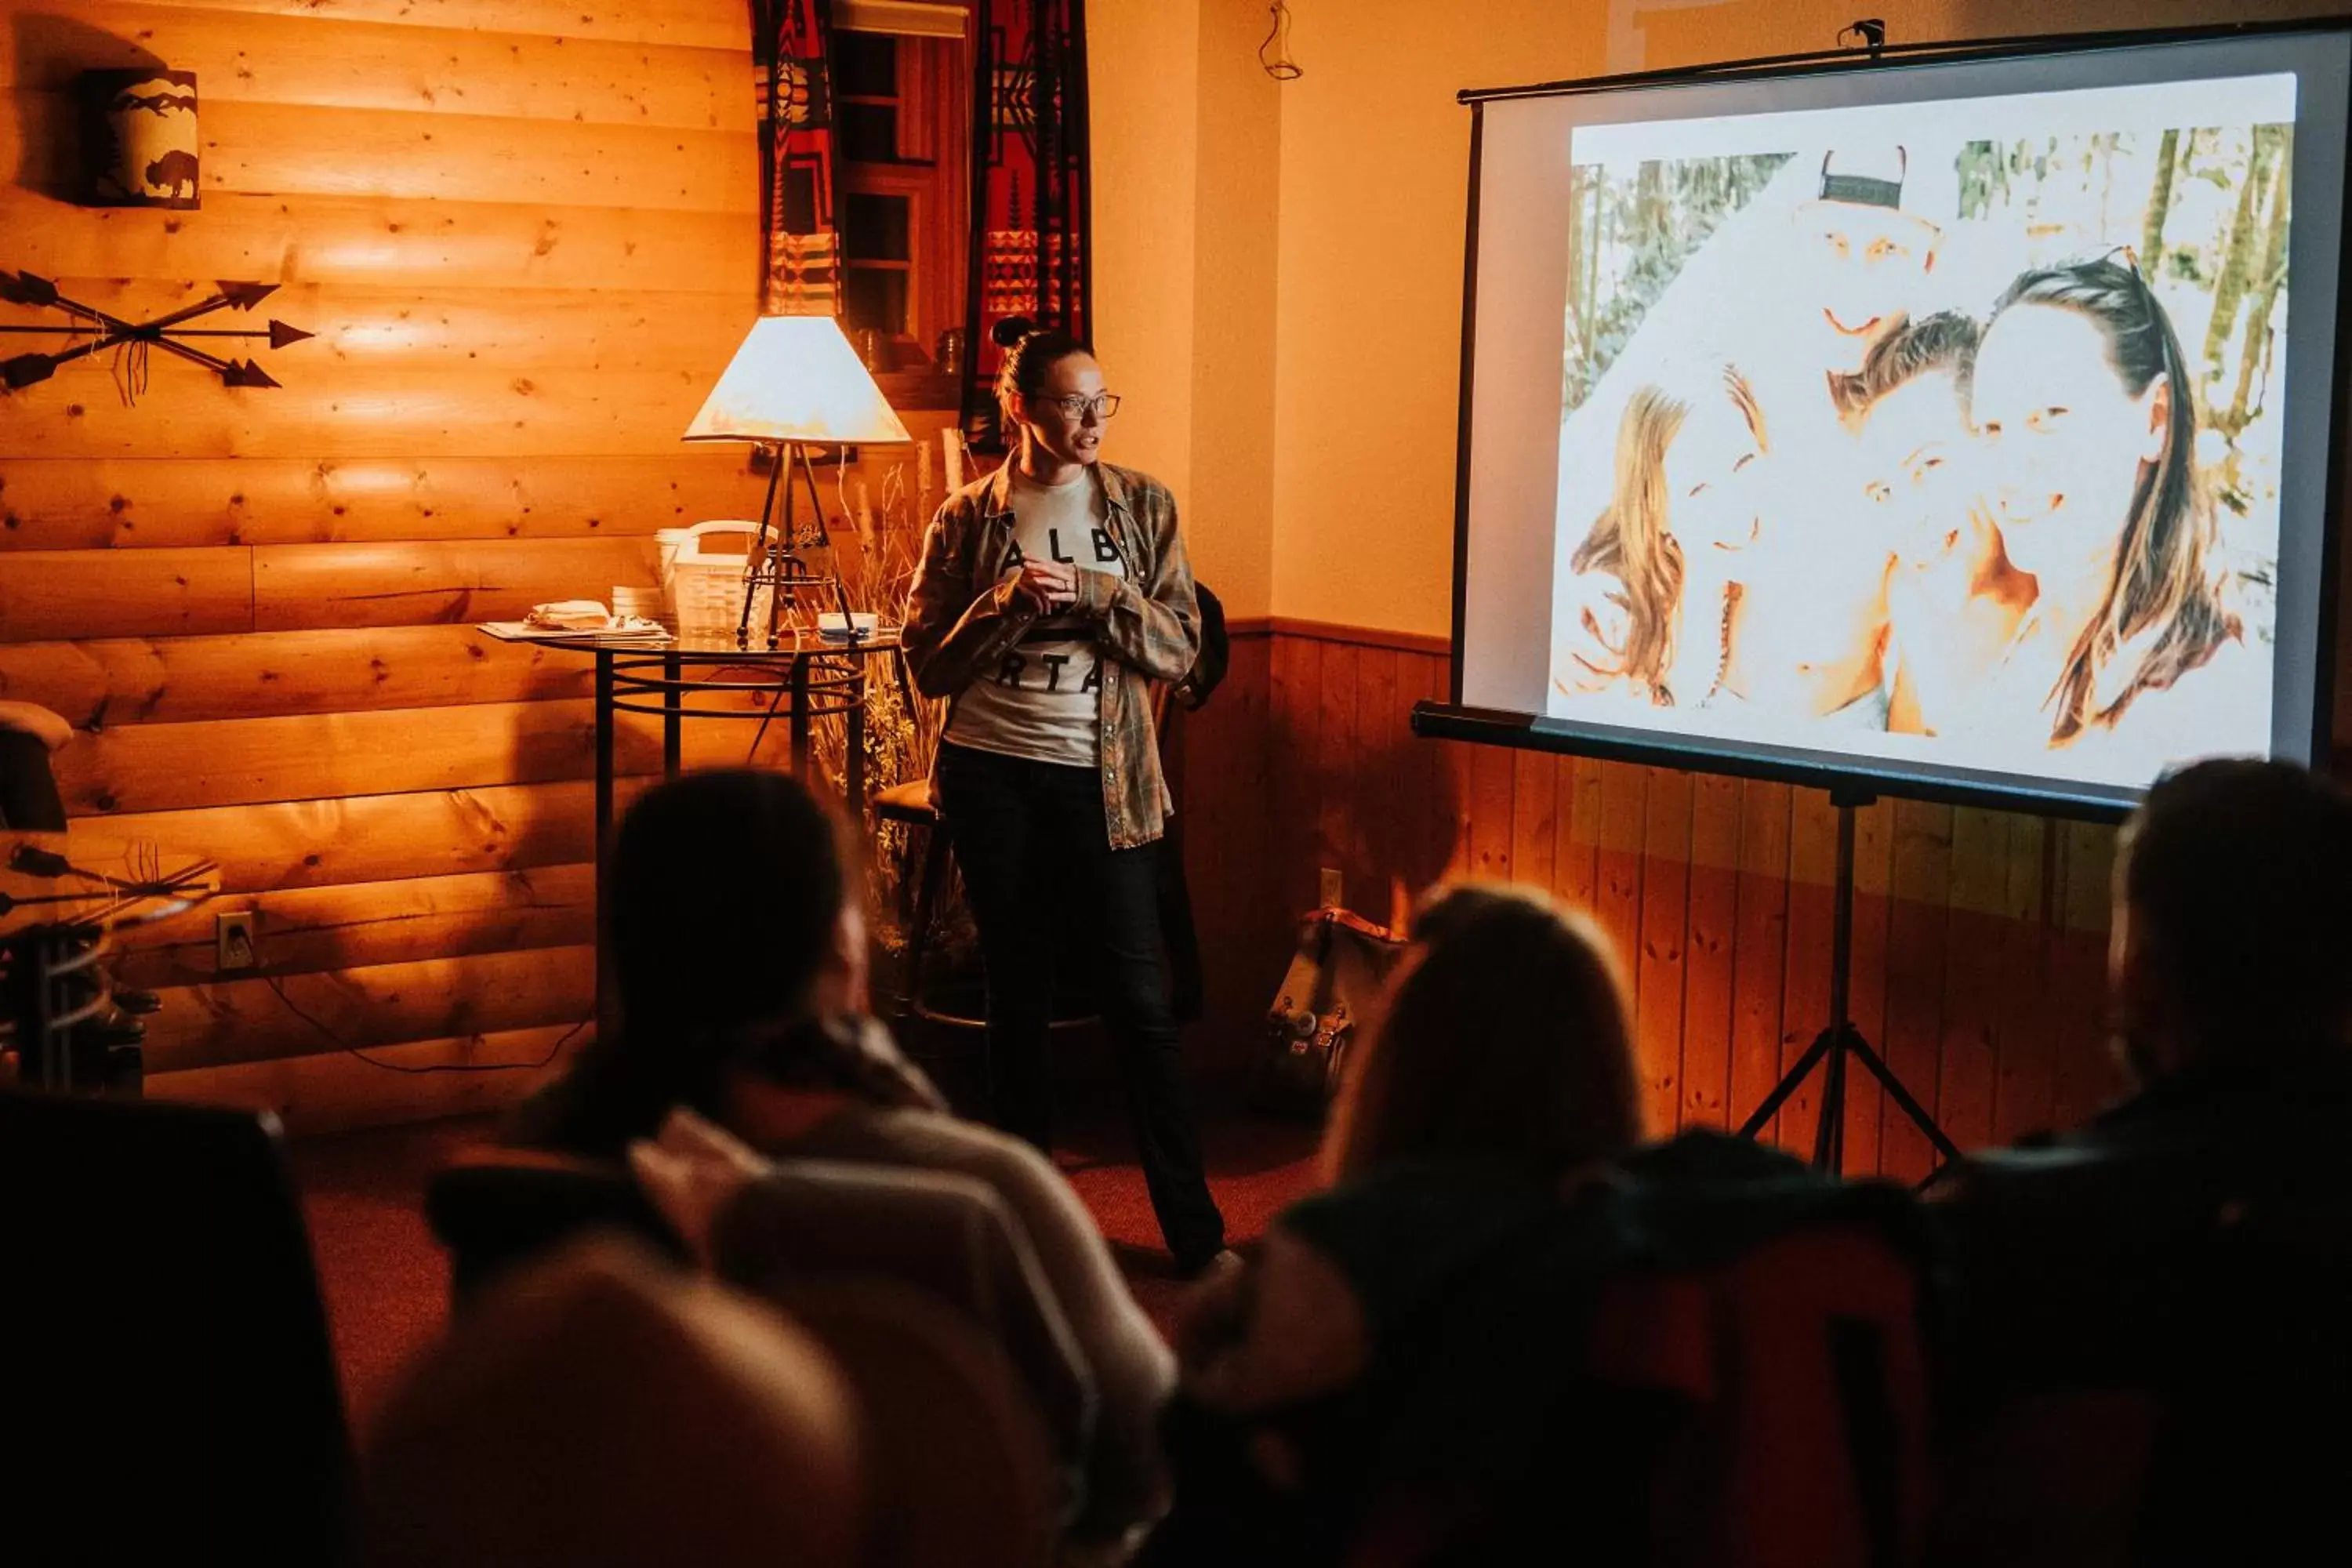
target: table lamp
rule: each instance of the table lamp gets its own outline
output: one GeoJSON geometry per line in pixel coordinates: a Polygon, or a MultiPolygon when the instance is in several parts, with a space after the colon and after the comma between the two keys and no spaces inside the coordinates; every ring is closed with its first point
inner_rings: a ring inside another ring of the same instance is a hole
{"type": "Polygon", "coordinates": [[[849,636],[856,637],[855,621],[836,574],[816,574],[802,559],[803,544],[794,502],[794,483],[804,482],[816,531],[809,547],[825,546],[822,504],[807,446],[906,443],[912,439],[856,354],[834,316],[780,315],[761,317],[754,324],[686,432],[684,440],[744,440],[770,447],[772,461],[759,537],[746,561],[744,601],[738,631],[738,647],[748,647],[755,596],[762,585],[771,588],[767,647],[775,647],[780,614],[786,596],[804,589],[831,590],[849,636]],[[781,523],[776,516],[780,487],[784,500],[781,523]]]}

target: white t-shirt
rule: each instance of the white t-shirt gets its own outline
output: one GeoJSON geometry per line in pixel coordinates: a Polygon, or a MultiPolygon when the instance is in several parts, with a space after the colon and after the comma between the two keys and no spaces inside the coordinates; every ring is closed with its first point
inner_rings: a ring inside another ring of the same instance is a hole
{"type": "MultiPolygon", "coordinates": [[[[945,738],[960,745],[1051,763],[1094,768],[1099,766],[1100,648],[1091,627],[1075,616],[1041,617],[992,672],[985,672],[958,697],[945,738]]],[[[1057,560],[1085,570],[1123,578],[1124,566],[1108,531],[1101,488],[1083,469],[1067,484],[1039,486],[1015,470],[1009,489],[1016,531],[1008,567],[1030,558],[1057,560]]]]}

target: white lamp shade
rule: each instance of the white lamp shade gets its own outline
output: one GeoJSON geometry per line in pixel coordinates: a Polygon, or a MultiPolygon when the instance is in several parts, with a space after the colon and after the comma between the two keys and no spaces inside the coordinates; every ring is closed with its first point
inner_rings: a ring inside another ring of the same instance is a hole
{"type": "Polygon", "coordinates": [[[808,441],[833,444],[905,443],[912,439],[854,352],[835,318],[822,315],[779,315],[758,320],[686,432],[686,440],[808,441]]]}

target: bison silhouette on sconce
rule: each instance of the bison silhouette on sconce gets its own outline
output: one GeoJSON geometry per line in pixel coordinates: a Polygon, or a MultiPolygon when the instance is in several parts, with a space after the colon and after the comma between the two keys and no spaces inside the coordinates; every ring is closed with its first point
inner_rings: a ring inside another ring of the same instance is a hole
{"type": "Polygon", "coordinates": [[[193,72],[157,69],[87,72],[84,81],[96,108],[91,198],[97,205],[193,209],[200,206],[199,158],[196,79],[193,72]]]}

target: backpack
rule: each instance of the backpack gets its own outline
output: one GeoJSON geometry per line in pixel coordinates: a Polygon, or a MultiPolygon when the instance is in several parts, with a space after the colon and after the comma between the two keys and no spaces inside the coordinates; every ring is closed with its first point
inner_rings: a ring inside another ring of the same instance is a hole
{"type": "Polygon", "coordinates": [[[1392,931],[1342,909],[1320,909],[1303,918],[1298,946],[1268,1012],[1266,1039],[1252,1074],[1251,1100],[1268,1110],[1320,1113],[1339,1091],[1363,1004],[1376,994],[1403,951],[1404,941],[1392,931]]]}

